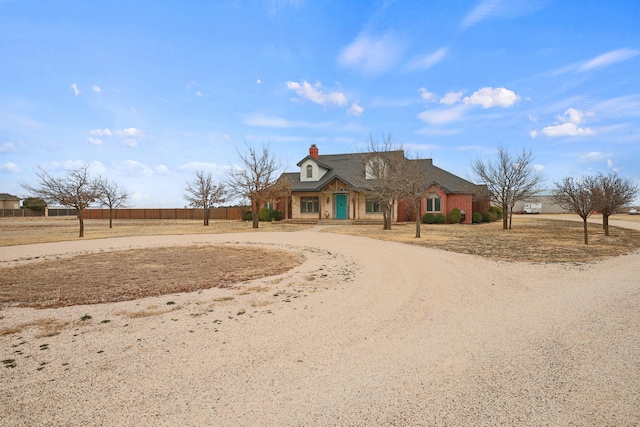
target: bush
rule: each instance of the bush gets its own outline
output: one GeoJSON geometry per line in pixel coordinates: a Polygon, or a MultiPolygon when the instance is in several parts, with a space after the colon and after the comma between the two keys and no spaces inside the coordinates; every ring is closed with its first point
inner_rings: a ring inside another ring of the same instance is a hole
{"type": "Polygon", "coordinates": [[[483,222],[492,222],[494,218],[493,214],[491,212],[487,212],[483,214],[482,217],[483,222]]]}
{"type": "Polygon", "coordinates": [[[438,224],[445,224],[446,220],[445,214],[439,213],[435,215],[435,223],[438,224]]]}
{"type": "Polygon", "coordinates": [[[450,223],[455,224],[459,223],[461,219],[461,212],[459,208],[453,208],[450,213],[449,215],[449,219],[450,223]]]}
{"type": "Polygon", "coordinates": [[[273,209],[266,208],[262,208],[259,213],[259,220],[262,221],[268,221],[268,222],[281,220],[281,212],[277,210],[273,209]]]}
{"type": "Polygon", "coordinates": [[[475,212],[472,215],[472,223],[478,223],[482,222],[483,217],[481,213],[475,212]]]}
{"type": "Polygon", "coordinates": [[[431,213],[427,213],[423,215],[422,221],[423,223],[428,224],[434,224],[436,221],[435,215],[431,213]]]}
{"type": "Polygon", "coordinates": [[[489,211],[493,216],[493,220],[497,220],[502,219],[503,212],[501,208],[496,206],[491,206],[490,208],[489,206],[489,211]]]}
{"type": "Polygon", "coordinates": [[[252,221],[253,219],[253,217],[252,212],[248,212],[245,217],[246,221],[252,221]]]}

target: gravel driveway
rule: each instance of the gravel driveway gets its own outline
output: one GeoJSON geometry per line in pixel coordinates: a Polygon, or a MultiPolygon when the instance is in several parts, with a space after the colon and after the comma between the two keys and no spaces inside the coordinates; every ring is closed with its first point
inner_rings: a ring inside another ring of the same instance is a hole
{"type": "Polygon", "coordinates": [[[219,243],[259,245],[303,252],[304,264],[281,276],[244,283],[230,291],[217,289],[127,302],[44,310],[6,308],[0,311],[0,326],[5,328],[28,324],[18,332],[0,337],[0,409],[0,425],[7,426],[146,426],[373,426],[488,425],[627,426],[640,424],[640,253],[595,262],[546,265],[500,262],[423,248],[350,236],[316,232],[318,228],[292,233],[137,237],[0,248],[0,261],[20,258],[22,249],[31,256],[66,255],[151,246],[219,243]]]}

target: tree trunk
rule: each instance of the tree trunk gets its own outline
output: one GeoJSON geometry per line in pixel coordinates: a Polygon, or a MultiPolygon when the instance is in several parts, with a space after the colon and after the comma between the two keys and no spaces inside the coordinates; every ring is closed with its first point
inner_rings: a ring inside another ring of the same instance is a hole
{"type": "Polygon", "coordinates": [[[258,201],[254,200],[253,202],[252,200],[252,228],[256,228],[255,229],[259,228],[259,206],[258,201]]]}
{"type": "Polygon", "coordinates": [[[584,218],[583,220],[584,238],[584,244],[587,245],[588,245],[588,227],[587,218],[584,218]]]}
{"type": "Polygon", "coordinates": [[[508,229],[511,230],[512,228],[512,220],[513,212],[512,208],[509,212],[509,224],[508,229]]]}
{"type": "Polygon", "coordinates": [[[112,216],[113,210],[111,209],[109,209],[109,227],[111,230],[112,226],[112,218],[113,214],[112,216]]]}
{"type": "Polygon", "coordinates": [[[81,209],[77,209],[78,214],[77,215],[79,222],[79,237],[82,238],[83,238],[84,234],[84,224],[83,213],[81,209]]]}
{"type": "Polygon", "coordinates": [[[609,215],[603,213],[603,227],[605,235],[605,236],[609,236],[609,215]]]}
{"type": "Polygon", "coordinates": [[[205,207],[204,210],[204,226],[208,226],[209,224],[210,209],[207,207],[205,207]]]}
{"type": "Polygon", "coordinates": [[[502,204],[503,216],[502,220],[503,224],[503,230],[507,230],[509,228],[508,221],[509,221],[508,214],[508,208],[506,204],[502,204]]]}
{"type": "Polygon", "coordinates": [[[416,221],[416,232],[415,236],[416,238],[420,238],[421,236],[421,231],[420,220],[419,216],[417,216],[416,221]]]}

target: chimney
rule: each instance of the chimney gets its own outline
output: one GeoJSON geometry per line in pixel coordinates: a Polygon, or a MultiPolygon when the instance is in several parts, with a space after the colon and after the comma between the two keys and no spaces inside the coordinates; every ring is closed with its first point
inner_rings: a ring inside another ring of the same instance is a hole
{"type": "Polygon", "coordinates": [[[309,155],[313,158],[318,159],[318,155],[319,151],[315,144],[312,144],[310,148],[309,149],[309,155]]]}

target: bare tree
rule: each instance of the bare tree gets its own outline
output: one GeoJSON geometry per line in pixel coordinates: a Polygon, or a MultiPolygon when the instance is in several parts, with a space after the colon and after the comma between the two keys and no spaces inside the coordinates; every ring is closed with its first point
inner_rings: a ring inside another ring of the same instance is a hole
{"type": "Polygon", "coordinates": [[[603,217],[603,228],[606,236],[609,236],[609,216],[617,212],[616,211],[632,202],[640,190],[637,185],[634,184],[632,180],[622,178],[615,173],[604,175],[600,173],[595,178],[596,205],[595,210],[601,213],[603,217]]]}
{"type": "Polygon", "coordinates": [[[415,213],[415,238],[421,238],[422,202],[425,196],[425,192],[432,184],[436,183],[437,178],[436,173],[436,169],[429,167],[429,163],[422,159],[415,158],[409,159],[410,155],[406,155],[399,167],[395,175],[395,179],[400,189],[399,199],[408,201],[412,209],[415,213]]]}
{"type": "Polygon", "coordinates": [[[362,187],[366,189],[367,196],[377,202],[383,215],[383,230],[390,230],[393,216],[393,209],[403,190],[401,185],[400,178],[401,172],[405,159],[402,147],[394,144],[391,135],[387,135],[380,141],[375,139],[370,135],[367,145],[367,152],[363,153],[363,164],[365,172],[361,183],[362,187]]]}
{"type": "Polygon", "coordinates": [[[209,226],[210,210],[215,204],[224,203],[226,199],[226,191],[224,183],[215,184],[210,172],[205,175],[204,171],[200,170],[196,172],[196,176],[194,180],[186,184],[184,196],[188,202],[190,206],[204,209],[204,226],[209,226]]]}
{"type": "Polygon", "coordinates": [[[253,228],[259,228],[259,212],[261,203],[268,200],[273,197],[271,192],[278,178],[276,175],[282,164],[276,160],[273,155],[268,146],[263,145],[260,151],[253,147],[245,143],[246,150],[243,152],[237,151],[242,164],[242,168],[234,168],[230,169],[227,179],[227,184],[231,191],[237,195],[250,200],[252,209],[252,214],[253,228]]]}
{"type": "Polygon", "coordinates": [[[523,200],[532,196],[539,191],[544,178],[534,167],[532,163],[533,159],[532,152],[523,148],[522,153],[515,158],[504,147],[499,147],[496,160],[476,160],[472,165],[472,169],[482,183],[486,185],[490,192],[492,202],[500,206],[504,212],[503,219],[503,230],[511,229],[513,211],[513,207],[518,200],[523,200]]]}
{"type": "Polygon", "coordinates": [[[99,193],[97,201],[99,201],[101,205],[107,207],[109,210],[109,228],[112,228],[113,211],[118,208],[125,207],[126,203],[130,196],[126,189],[118,185],[115,181],[111,181],[107,179],[98,179],[98,185],[99,193]]]}
{"type": "Polygon", "coordinates": [[[84,210],[97,201],[100,195],[100,189],[98,180],[91,178],[88,171],[88,165],[84,164],[80,168],[68,170],[65,176],[61,177],[53,177],[40,166],[36,172],[37,180],[37,184],[32,186],[27,184],[22,184],[22,187],[31,193],[36,197],[39,197],[49,203],[57,204],[76,209],[79,222],[79,237],[84,237],[84,210]]]}
{"type": "Polygon", "coordinates": [[[569,177],[565,177],[561,183],[555,183],[555,188],[552,196],[555,203],[567,210],[577,214],[583,219],[584,239],[584,244],[588,245],[588,227],[587,220],[594,210],[598,202],[597,193],[597,182],[595,178],[591,177],[585,177],[581,179],[577,179],[569,177]]]}

